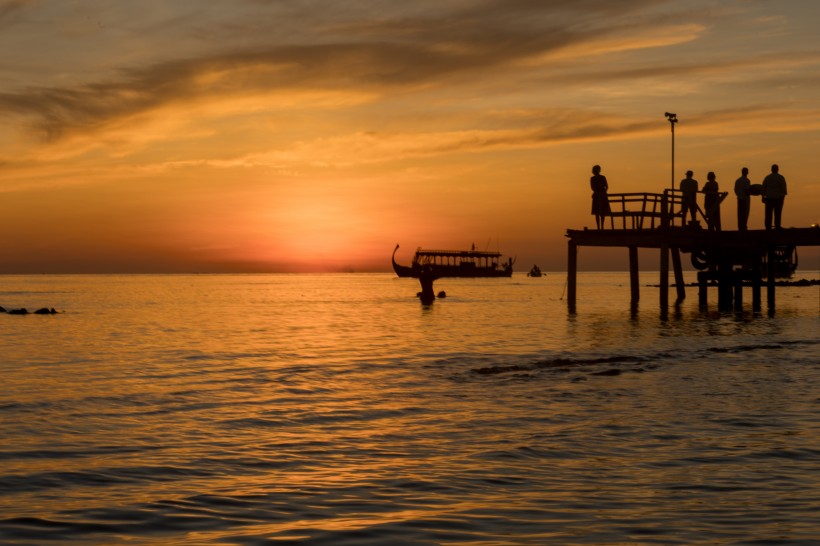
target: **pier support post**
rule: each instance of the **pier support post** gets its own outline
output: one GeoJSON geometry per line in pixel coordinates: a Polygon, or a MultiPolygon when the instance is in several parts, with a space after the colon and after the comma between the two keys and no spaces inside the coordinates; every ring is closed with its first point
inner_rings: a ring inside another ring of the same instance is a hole
{"type": "Polygon", "coordinates": [[[768,252],[767,259],[767,304],[770,312],[774,311],[775,307],[775,252],[773,246],[769,246],[767,252],[768,252]]]}
{"type": "Polygon", "coordinates": [[[668,306],[669,271],[669,246],[666,244],[662,244],[660,249],[661,255],[660,264],[661,268],[660,277],[660,305],[662,311],[666,310],[668,306]]]}
{"type": "Polygon", "coordinates": [[[568,243],[568,266],[567,289],[567,300],[568,306],[571,312],[574,312],[576,303],[577,262],[577,246],[574,242],[570,241],[568,243]]]}
{"type": "Polygon", "coordinates": [[[635,303],[639,301],[639,283],[638,260],[638,248],[630,245],[629,250],[630,283],[631,291],[631,302],[635,303]]]}
{"type": "Polygon", "coordinates": [[[736,270],[733,272],[734,288],[734,310],[739,312],[742,311],[743,305],[743,286],[744,276],[742,270],[736,270]]]}
{"type": "Polygon", "coordinates": [[[686,296],[685,291],[685,286],[683,276],[680,252],[679,248],[673,246],[671,249],[677,296],[678,301],[684,300],[686,296]]]}
{"type": "Polygon", "coordinates": [[[761,286],[762,282],[761,265],[759,262],[752,274],[752,303],[753,311],[761,311],[761,286]]]}
{"type": "Polygon", "coordinates": [[[698,293],[699,299],[699,306],[702,308],[706,308],[708,299],[707,297],[708,277],[708,273],[705,271],[699,271],[697,275],[699,289],[698,293]]]}
{"type": "Polygon", "coordinates": [[[727,311],[732,309],[733,305],[733,295],[734,283],[731,264],[723,262],[718,265],[718,306],[720,311],[727,311]]]}

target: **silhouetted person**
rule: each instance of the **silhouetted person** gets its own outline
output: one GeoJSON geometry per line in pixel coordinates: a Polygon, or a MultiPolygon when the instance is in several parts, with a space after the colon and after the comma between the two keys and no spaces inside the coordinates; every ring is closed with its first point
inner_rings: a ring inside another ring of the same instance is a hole
{"type": "Polygon", "coordinates": [[[421,271],[419,275],[419,279],[422,290],[417,294],[423,305],[431,305],[435,300],[435,293],[433,289],[433,281],[437,279],[437,275],[433,272],[431,267],[427,264],[421,271]]]}
{"type": "Polygon", "coordinates": [[[592,169],[593,175],[590,180],[590,186],[593,192],[592,197],[592,208],[591,213],[595,216],[597,229],[604,229],[605,217],[610,215],[611,211],[607,195],[608,187],[608,183],[606,177],[600,173],[601,169],[600,165],[595,165],[592,169]]]}
{"type": "Polygon", "coordinates": [[[751,183],[748,177],[748,168],[743,167],[741,177],[736,180],[734,188],[734,192],[737,198],[737,225],[739,231],[747,231],[747,224],[750,212],[750,199],[751,183]]]}
{"type": "Polygon", "coordinates": [[[691,221],[694,225],[696,218],[697,205],[696,200],[698,189],[698,182],[693,178],[693,172],[690,170],[686,172],[686,176],[680,183],[679,188],[682,193],[682,219],[685,226],[687,211],[691,214],[691,221]]]}
{"type": "Polygon", "coordinates": [[[709,231],[721,231],[720,205],[719,186],[716,180],[716,176],[714,172],[707,173],[707,182],[703,185],[704,201],[704,207],[709,231]]]}
{"type": "Polygon", "coordinates": [[[772,215],[774,215],[774,227],[779,229],[781,226],[782,210],[785,196],[787,195],[787,187],[785,178],[779,172],[779,168],[777,164],[771,165],[771,173],[766,176],[762,184],[762,195],[765,206],[765,229],[771,229],[772,221],[772,215]]]}

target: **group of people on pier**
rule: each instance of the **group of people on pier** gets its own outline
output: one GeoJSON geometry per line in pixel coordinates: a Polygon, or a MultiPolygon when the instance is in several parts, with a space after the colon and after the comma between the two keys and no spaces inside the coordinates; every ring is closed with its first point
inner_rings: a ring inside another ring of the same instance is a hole
{"type": "MultiPolygon", "coordinates": [[[[747,167],[742,168],[740,177],[735,181],[734,192],[737,199],[737,220],[738,230],[746,231],[750,210],[751,195],[761,195],[765,207],[764,224],[766,229],[781,228],[782,211],[787,189],[786,180],[779,172],[779,165],[773,164],[770,172],[760,185],[753,185],[748,177],[749,171],[747,167]]],[[[593,176],[589,179],[592,192],[592,214],[596,217],[596,229],[603,229],[606,217],[611,215],[608,191],[608,182],[599,165],[595,165],[592,169],[593,176]]],[[[720,207],[722,199],[719,193],[719,186],[714,172],[708,172],[707,181],[700,192],[704,194],[703,210],[709,230],[721,231],[720,207]]],[[[690,169],[679,185],[682,202],[681,214],[685,225],[687,214],[691,219],[691,225],[696,225],[697,199],[700,184],[693,178],[694,174],[690,169]]]]}

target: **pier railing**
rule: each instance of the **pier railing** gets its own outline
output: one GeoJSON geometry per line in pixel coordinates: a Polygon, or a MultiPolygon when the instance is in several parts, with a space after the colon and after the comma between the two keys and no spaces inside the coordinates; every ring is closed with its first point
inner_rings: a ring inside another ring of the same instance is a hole
{"type": "MultiPolygon", "coordinates": [[[[667,189],[662,194],[652,193],[614,193],[608,195],[610,207],[610,228],[615,229],[654,229],[659,227],[686,226],[686,219],[683,215],[683,198],[681,190],[667,189]]],[[[713,214],[714,210],[704,211],[696,203],[696,218],[702,220],[705,226],[708,214],[713,214]]],[[[718,207],[729,193],[719,191],[719,199],[713,209],[718,207]]]]}

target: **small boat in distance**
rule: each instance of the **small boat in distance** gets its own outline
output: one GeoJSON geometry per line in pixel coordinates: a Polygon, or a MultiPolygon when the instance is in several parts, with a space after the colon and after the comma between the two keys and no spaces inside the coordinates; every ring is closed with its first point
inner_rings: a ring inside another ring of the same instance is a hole
{"type": "Polygon", "coordinates": [[[486,251],[477,251],[474,244],[471,250],[425,250],[417,248],[410,266],[399,265],[395,260],[395,255],[399,247],[398,243],[393,251],[392,260],[393,269],[399,277],[409,277],[418,278],[423,268],[429,271],[436,277],[456,277],[479,278],[512,277],[514,259],[510,258],[505,262],[501,261],[502,254],[498,252],[486,251]]]}
{"type": "Polygon", "coordinates": [[[542,277],[543,273],[542,272],[538,266],[534,264],[530,271],[527,274],[528,277],[542,277]]]}

